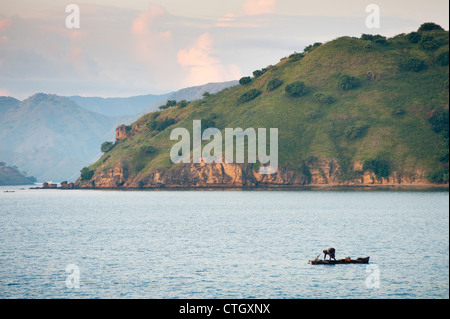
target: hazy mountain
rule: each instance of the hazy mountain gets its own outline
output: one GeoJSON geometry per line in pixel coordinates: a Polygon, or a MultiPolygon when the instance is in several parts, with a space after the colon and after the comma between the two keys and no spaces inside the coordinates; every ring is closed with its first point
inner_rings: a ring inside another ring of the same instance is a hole
{"type": "Polygon", "coordinates": [[[154,104],[158,102],[163,101],[169,97],[171,93],[159,95],[151,95],[153,94],[128,97],[124,98],[117,97],[113,98],[92,97],[70,96],[69,98],[80,106],[90,111],[109,116],[128,116],[138,114],[147,109],[154,104]]]}
{"type": "Polygon", "coordinates": [[[169,100],[182,101],[180,100],[193,101],[198,100],[203,98],[203,93],[207,92],[211,94],[214,94],[232,86],[239,84],[239,81],[229,81],[225,82],[215,83],[210,83],[203,85],[186,88],[179,90],[168,95],[166,99],[158,101],[149,107],[145,109],[146,110],[139,115],[141,115],[159,110],[159,106],[163,105],[169,100]]]}
{"type": "Polygon", "coordinates": [[[19,106],[20,102],[20,101],[12,97],[10,97],[0,96],[0,116],[11,110],[15,109],[19,106]]]}
{"type": "Polygon", "coordinates": [[[114,135],[114,127],[121,123],[119,119],[105,116],[82,108],[68,98],[52,95],[38,93],[21,102],[11,98],[0,98],[0,160],[17,166],[28,173],[36,177],[38,181],[71,179],[78,174],[80,170],[85,164],[97,159],[100,154],[100,144],[107,139],[111,139],[114,135]]]}
{"type": "Polygon", "coordinates": [[[0,185],[25,185],[32,184],[37,180],[33,177],[28,177],[26,172],[21,172],[18,168],[13,166],[14,167],[7,166],[4,162],[0,162],[0,185]]]}
{"type": "Polygon", "coordinates": [[[238,84],[238,81],[229,81],[227,82],[213,83],[181,89],[177,91],[159,95],[152,95],[152,94],[128,97],[123,98],[117,97],[112,98],[92,97],[70,96],[69,98],[80,106],[90,111],[105,115],[114,117],[123,116],[133,121],[144,114],[158,110],[158,107],[164,104],[169,100],[174,100],[178,101],[183,100],[192,101],[197,100],[202,98],[203,93],[208,92],[213,94],[231,86],[238,84]]]}

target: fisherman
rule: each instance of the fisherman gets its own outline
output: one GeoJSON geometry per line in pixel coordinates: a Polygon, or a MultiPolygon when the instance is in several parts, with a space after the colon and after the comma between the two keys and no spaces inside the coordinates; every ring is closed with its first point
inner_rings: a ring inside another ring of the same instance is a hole
{"type": "Polygon", "coordinates": [[[327,255],[329,255],[330,259],[329,257],[330,262],[332,257],[335,261],[336,260],[335,257],[335,248],[329,247],[331,248],[329,248],[325,250],[323,250],[324,256],[324,260],[325,260],[327,255]]]}

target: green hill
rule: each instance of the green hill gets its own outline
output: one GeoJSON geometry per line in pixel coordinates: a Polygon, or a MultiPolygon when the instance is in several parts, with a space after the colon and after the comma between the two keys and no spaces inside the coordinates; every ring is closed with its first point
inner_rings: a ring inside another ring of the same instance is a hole
{"type": "Polygon", "coordinates": [[[128,127],[118,127],[116,145],[98,161],[85,170],[77,185],[83,187],[223,186],[338,184],[407,184],[448,183],[449,48],[448,32],[433,24],[423,24],[417,33],[403,34],[387,39],[381,36],[363,35],[359,38],[342,37],[323,44],[317,43],[308,47],[303,51],[282,59],[277,65],[255,71],[252,77],[240,79],[242,84],[235,86],[186,105],[180,103],[164,111],[146,114],[128,127]],[[173,164],[169,158],[170,149],[177,141],[170,141],[170,132],[177,127],[187,128],[192,133],[192,121],[201,119],[205,127],[217,127],[223,134],[225,128],[279,128],[279,160],[278,173],[270,176],[259,176],[255,164],[209,166],[202,164],[173,164]]]}

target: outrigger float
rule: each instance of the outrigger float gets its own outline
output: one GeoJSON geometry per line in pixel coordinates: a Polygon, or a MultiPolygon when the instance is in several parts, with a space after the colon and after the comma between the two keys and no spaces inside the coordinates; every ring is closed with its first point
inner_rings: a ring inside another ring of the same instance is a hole
{"type": "Polygon", "coordinates": [[[368,264],[369,262],[370,257],[352,259],[349,257],[344,258],[346,259],[330,260],[320,260],[317,258],[314,260],[310,260],[309,263],[313,265],[326,264],[332,264],[330,265],[339,264],[368,264]]]}

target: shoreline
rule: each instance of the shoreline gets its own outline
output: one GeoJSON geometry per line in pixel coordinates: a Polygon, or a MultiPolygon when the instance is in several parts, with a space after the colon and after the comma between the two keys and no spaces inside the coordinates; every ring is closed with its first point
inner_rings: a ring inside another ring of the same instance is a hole
{"type": "Polygon", "coordinates": [[[243,186],[161,186],[137,188],[129,187],[80,187],[68,188],[58,187],[54,188],[34,187],[30,187],[27,189],[46,189],[69,190],[96,190],[119,191],[445,191],[449,191],[449,184],[415,184],[393,185],[338,185],[316,184],[314,185],[283,185],[243,186]]]}

